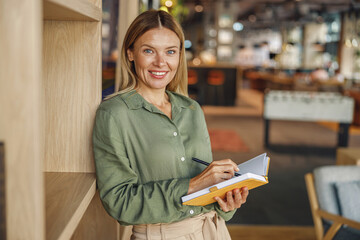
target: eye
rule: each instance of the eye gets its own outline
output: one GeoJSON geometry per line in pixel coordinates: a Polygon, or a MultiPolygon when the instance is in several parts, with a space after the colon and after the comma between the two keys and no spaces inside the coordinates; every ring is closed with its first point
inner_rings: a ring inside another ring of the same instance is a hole
{"type": "Polygon", "coordinates": [[[171,55],[175,54],[177,52],[174,50],[168,50],[167,53],[171,55]]]}
{"type": "Polygon", "coordinates": [[[150,49],[146,49],[145,48],[144,53],[148,53],[149,54],[154,52],[150,49]]]}

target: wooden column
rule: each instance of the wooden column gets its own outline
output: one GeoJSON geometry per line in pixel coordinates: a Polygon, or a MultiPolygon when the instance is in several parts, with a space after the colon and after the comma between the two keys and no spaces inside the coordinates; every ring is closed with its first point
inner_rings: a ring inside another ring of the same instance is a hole
{"type": "MultiPolygon", "coordinates": [[[[133,20],[139,15],[139,5],[138,1],[118,0],[120,1],[119,8],[119,13],[118,34],[118,43],[119,57],[121,54],[121,50],[123,42],[124,37],[128,28],[133,20]]],[[[120,78],[120,56],[117,60],[116,72],[115,85],[115,91],[118,91],[121,79],[120,78]]]]}
{"type": "Polygon", "coordinates": [[[1,104],[0,123],[0,141],[4,143],[5,189],[5,195],[0,196],[6,200],[6,231],[7,239],[19,239],[40,240],[45,239],[44,230],[44,193],[42,169],[42,158],[43,144],[41,124],[42,107],[41,90],[42,9],[40,0],[0,0],[0,7],[0,100],[1,104]]]}

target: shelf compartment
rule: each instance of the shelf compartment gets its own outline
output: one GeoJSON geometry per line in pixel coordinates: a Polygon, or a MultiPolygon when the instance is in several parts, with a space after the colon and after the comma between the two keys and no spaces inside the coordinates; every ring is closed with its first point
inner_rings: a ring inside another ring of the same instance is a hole
{"type": "Polygon", "coordinates": [[[96,192],[96,178],[94,173],[74,173],[52,172],[45,172],[46,220],[46,239],[55,240],[70,239],[96,192]]]}
{"type": "Polygon", "coordinates": [[[95,21],[100,22],[102,18],[102,13],[101,9],[92,3],[86,0],[43,0],[43,16],[44,20],[51,20],[68,21],[72,20],[79,21],[95,21]]]}

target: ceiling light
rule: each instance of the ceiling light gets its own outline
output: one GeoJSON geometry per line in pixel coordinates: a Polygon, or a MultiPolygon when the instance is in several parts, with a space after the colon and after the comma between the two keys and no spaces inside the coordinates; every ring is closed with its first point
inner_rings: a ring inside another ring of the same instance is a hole
{"type": "Polygon", "coordinates": [[[242,24],[239,22],[235,22],[233,25],[234,32],[235,31],[242,31],[244,27],[243,24],[242,24]]]}
{"type": "Polygon", "coordinates": [[[193,43],[189,40],[185,40],[184,45],[185,48],[187,49],[191,48],[192,44],[193,43]]]}
{"type": "Polygon", "coordinates": [[[211,28],[208,32],[209,36],[212,37],[216,37],[217,35],[217,31],[215,29],[211,28]]]}
{"type": "Polygon", "coordinates": [[[351,42],[353,47],[357,47],[356,48],[360,45],[358,45],[358,42],[354,37],[351,42]]]}
{"type": "Polygon", "coordinates": [[[198,58],[194,58],[193,61],[192,61],[194,65],[200,65],[201,64],[201,60],[198,58]]]}
{"type": "Polygon", "coordinates": [[[169,0],[165,2],[165,6],[169,8],[172,7],[173,3],[171,0],[169,0]]]}
{"type": "Polygon", "coordinates": [[[335,21],[334,20],[331,24],[331,28],[332,32],[339,32],[339,24],[335,21]]]}
{"type": "Polygon", "coordinates": [[[255,15],[250,15],[248,18],[250,22],[254,23],[254,21],[255,23],[257,19],[255,15]]]}
{"type": "Polygon", "coordinates": [[[198,5],[195,6],[195,11],[198,12],[202,12],[203,10],[203,6],[198,4],[198,5]]]}
{"type": "Polygon", "coordinates": [[[352,43],[350,39],[346,39],[345,42],[345,46],[349,48],[351,48],[352,47],[352,43]]]}
{"type": "Polygon", "coordinates": [[[211,39],[210,41],[209,39],[208,46],[211,48],[215,48],[217,45],[217,41],[213,39],[211,39]]]}

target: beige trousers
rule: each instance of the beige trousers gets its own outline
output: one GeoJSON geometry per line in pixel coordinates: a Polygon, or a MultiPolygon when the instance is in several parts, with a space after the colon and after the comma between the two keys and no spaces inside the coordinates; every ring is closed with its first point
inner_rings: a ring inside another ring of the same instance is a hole
{"type": "Polygon", "coordinates": [[[165,223],[156,224],[152,224],[134,225],[131,240],[231,240],[231,238],[224,221],[221,217],[219,217],[215,211],[213,211],[208,213],[189,218],[179,222],[164,224],[165,223]]]}

